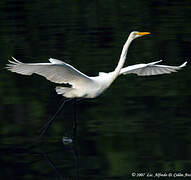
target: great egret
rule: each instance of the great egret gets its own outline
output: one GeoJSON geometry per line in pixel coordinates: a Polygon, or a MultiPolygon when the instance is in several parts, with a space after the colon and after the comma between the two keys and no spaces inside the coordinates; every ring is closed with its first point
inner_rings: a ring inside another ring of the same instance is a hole
{"type": "Polygon", "coordinates": [[[51,58],[49,59],[50,63],[23,63],[13,58],[13,61],[8,61],[11,63],[7,65],[7,69],[14,72],[24,75],[31,75],[34,73],[43,76],[48,80],[60,84],[69,84],[70,86],[56,86],[56,92],[67,98],[94,98],[98,96],[104,92],[112,83],[119,75],[124,74],[123,75],[132,73],[141,76],[145,76],[163,74],[167,74],[173,72],[175,72],[185,66],[187,62],[186,62],[179,66],[156,65],[161,61],[152,62],[145,64],[139,64],[133,65],[123,68],[122,68],[125,62],[126,57],[129,46],[133,40],[139,37],[150,34],[149,32],[144,32],[132,31],[129,36],[123,47],[118,64],[114,71],[108,73],[100,72],[98,76],[90,77],[84,74],[76,69],[72,66],[62,61],[55,59],[51,58]]]}

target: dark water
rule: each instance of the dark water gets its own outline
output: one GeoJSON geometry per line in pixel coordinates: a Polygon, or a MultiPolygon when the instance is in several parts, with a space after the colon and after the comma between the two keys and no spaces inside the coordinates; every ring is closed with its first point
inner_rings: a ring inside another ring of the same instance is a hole
{"type": "Polygon", "coordinates": [[[103,95],[96,99],[78,102],[78,121],[77,140],[75,144],[63,144],[62,137],[71,137],[74,112],[72,102],[68,103],[46,134],[41,140],[38,136],[38,129],[54,114],[63,98],[55,93],[55,85],[36,75],[28,77],[12,73],[3,69],[9,58],[13,56],[24,62],[45,62],[51,57],[63,60],[73,65],[88,75],[95,75],[100,71],[107,72],[113,70],[116,65],[124,42],[132,30],[151,31],[152,35],[135,40],[129,50],[126,65],[155,61],[163,58],[165,64],[178,65],[191,58],[191,24],[190,20],[191,2],[186,0],[166,1],[153,0],[148,1],[84,0],[27,1],[21,0],[1,0],[0,5],[0,69],[0,129],[0,179],[34,179],[100,179],[132,179],[132,173],[163,173],[190,173],[191,159],[191,86],[190,65],[177,73],[152,77],[138,77],[134,75],[120,77],[114,83],[103,95]]]}

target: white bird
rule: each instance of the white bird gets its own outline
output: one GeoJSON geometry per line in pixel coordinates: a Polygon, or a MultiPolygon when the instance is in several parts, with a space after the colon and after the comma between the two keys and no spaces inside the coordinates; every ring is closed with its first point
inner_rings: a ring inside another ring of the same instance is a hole
{"type": "Polygon", "coordinates": [[[186,62],[179,66],[156,65],[163,60],[145,64],[139,64],[133,65],[123,68],[122,68],[125,62],[128,49],[132,41],[137,38],[146,35],[151,34],[148,32],[144,32],[132,31],[129,36],[123,47],[118,64],[114,71],[108,73],[100,72],[98,76],[90,77],[84,74],[70,65],[62,61],[55,59],[51,58],[49,59],[50,63],[23,63],[19,61],[12,57],[14,61],[8,61],[11,63],[7,65],[7,69],[14,72],[24,75],[28,75],[37,74],[43,76],[48,80],[52,81],[52,82],[65,85],[65,84],[69,84],[70,86],[56,86],[56,92],[68,98],[94,98],[98,96],[104,92],[112,83],[118,76],[122,74],[124,75],[133,73],[141,76],[146,76],[163,74],[167,74],[173,72],[175,72],[185,66],[187,62],[186,62]]]}
{"type": "MultiPolygon", "coordinates": [[[[67,98],[94,98],[98,96],[104,92],[112,83],[119,75],[124,74],[124,75],[133,73],[141,76],[145,76],[163,74],[167,74],[173,72],[175,72],[185,66],[187,62],[183,63],[182,65],[178,66],[157,65],[160,61],[153,62],[146,64],[139,64],[133,65],[123,68],[122,68],[125,62],[128,49],[132,41],[137,38],[146,35],[151,34],[148,32],[142,32],[132,31],[129,36],[123,47],[118,64],[114,71],[108,73],[100,72],[98,76],[90,77],[84,74],[76,69],[72,66],[62,61],[55,59],[49,58],[50,63],[23,63],[19,61],[12,57],[14,61],[10,61],[6,68],[10,71],[25,75],[30,75],[34,74],[34,73],[45,77],[46,79],[59,84],[63,84],[63,86],[56,86],[56,92],[62,95],[67,98]]],[[[62,103],[62,104],[53,117],[42,127],[40,135],[41,136],[44,134],[56,116],[61,110],[67,100],[62,103]]],[[[72,140],[76,139],[75,138],[77,124],[76,123],[76,119],[74,119],[73,132],[72,140]]]]}

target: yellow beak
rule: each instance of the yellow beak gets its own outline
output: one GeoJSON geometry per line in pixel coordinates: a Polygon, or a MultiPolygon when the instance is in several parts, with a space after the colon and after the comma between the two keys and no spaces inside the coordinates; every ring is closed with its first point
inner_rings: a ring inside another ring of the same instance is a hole
{"type": "Polygon", "coordinates": [[[149,32],[138,32],[137,35],[143,35],[141,36],[145,35],[152,34],[149,32]]]}

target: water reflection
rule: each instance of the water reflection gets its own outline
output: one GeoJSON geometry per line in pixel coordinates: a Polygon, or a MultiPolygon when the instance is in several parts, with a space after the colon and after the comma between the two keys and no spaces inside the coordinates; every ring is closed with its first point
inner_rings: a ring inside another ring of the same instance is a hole
{"type": "Polygon", "coordinates": [[[46,179],[56,178],[57,179],[79,179],[79,159],[77,150],[74,144],[67,145],[65,144],[61,145],[59,148],[55,148],[51,150],[45,148],[52,143],[45,144],[48,142],[36,141],[33,145],[29,146],[25,144],[18,144],[14,146],[12,145],[4,145],[4,147],[0,149],[1,155],[2,153],[1,165],[8,166],[10,167],[5,172],[3,167],[2,172],[5,174],[2,176],[16,177],[16,179],[20,179],[29,177],[33,177],[35,174],[38,175],[36,179],[42,179],[45,175],[46,179]],[[11,161],[8,160],[11,159],[11,161]]]}
{"type": "MultiPolygon", "coordinates": [[[[189,171],[190,160],[189,156],[191,147],[190,144],[191,133],[190,128],[190,106],[189,102],[191,98],[190,96],[170,97],[152,97],[127,98],[123,101],[114,101],[116,106],[111,105],[105,106],[105,102],[100,103],[92,102],[84,102],[78,107],[81,113],[78,117],[79,124],[79,128],[77,132],[78,138],[75,144],[70,143],[66,145],[61,142],[61,136],[56,134],[45,137],[41,141],[36,141],[34,137],[24,136],[1,138],[1,162],[3,177],[9,177],[9,174],[22,178],[27,178],[29,175],[38,179],[47,178],[45,179],[66,178],[70,177],[82,179],[86,178],[97,179],[95,178],[104,179],[104,177],[116,178],[130,178],[132,172],[138,172],[150,170],[152,172],[159,172],[163,171],[171,172],[177,167],[185,171],[189,171]],[[99,111],[95,117],[91,111],[99,111]],[[116,102],[124,104],[123,109],[116,102]]],[[[50,130],[60,123],[62,127],[66,126],[63,118],[57,120],[50,130]]]]}
{"type": "MultiPolygon", "coordinates": [[[[48,153],[42,152],[42,154],[41,154],[43,157],[46,162],[47,160],[47,162],[52,168],[60,179],[70,179],[70,178],[74,179],[79,180],[79,158],[78,153],[76,147],[72,144],[73,145],[68,145],[66,146],[65,140],[63,143],[64,143],[63,150],[63,154],[66,150],[67,151],[73,154],[73,164],[74,164],[71,169],[75,169],[71,172],[73,172],[72,175],[66,176],[68,175],[64,175],[68,173],[64,173],[62,173],[66,171],[67,172],[67,166],[69,165],[65,164],[66,168],[61,168],[63,169],[59,168],[59,170],[56,165],[56,161],[55,163],[50,157],[52,153],[49,153],[49,156],[48,153]]],[[[58,152],[57,152],[55,153],[60,153],[58,152]]],[[[71,160],[72,162],[72,159],[71,160]]]]}

